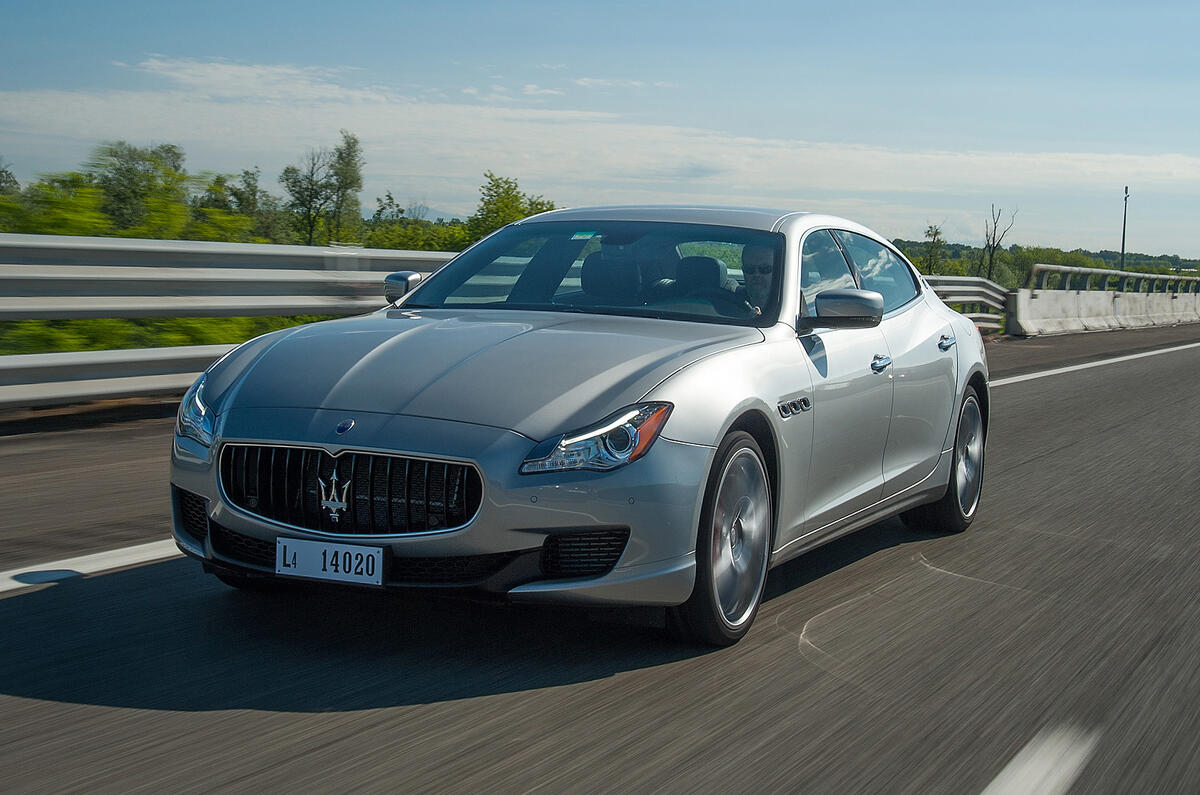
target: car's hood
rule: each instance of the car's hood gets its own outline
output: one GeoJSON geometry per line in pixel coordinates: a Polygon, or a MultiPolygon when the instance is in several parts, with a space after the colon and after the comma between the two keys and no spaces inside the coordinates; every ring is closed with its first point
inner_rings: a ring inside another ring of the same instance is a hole
{"type": "Polygon", "coordinates": [[[510,429],[539,440],[601,419],[609,412],[636,400],[671,373],[711,353],[764,339],[756,328],[595,315],[508,311],[392,310],[360,317],[317,324],[262,338],[253,349],[222,364],[236,371],[217,374],[223,384],[217,410],[239,407],[295,407],[398,414],[462,421],[510,429]]]}

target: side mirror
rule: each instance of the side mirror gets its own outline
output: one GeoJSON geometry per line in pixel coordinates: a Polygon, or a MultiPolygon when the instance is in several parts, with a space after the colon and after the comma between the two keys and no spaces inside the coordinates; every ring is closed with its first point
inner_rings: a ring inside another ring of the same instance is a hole
{"type": "Polygon", "coordinates": [[[883,297],[879,292],[855,289],[830,289],[818,293],[815,300],[816,317],[800,317],[800,325],[809,328],[869,328],[877,326],[880,322],[883,314],[883,297]]]}
{"type": "Polygon", "coordinates": [[[413,271],[401,271],[388,274],[384,280],[384,292],[387,302],[393,303],[415,288],[423,280],[423,274],[413,271]]]}

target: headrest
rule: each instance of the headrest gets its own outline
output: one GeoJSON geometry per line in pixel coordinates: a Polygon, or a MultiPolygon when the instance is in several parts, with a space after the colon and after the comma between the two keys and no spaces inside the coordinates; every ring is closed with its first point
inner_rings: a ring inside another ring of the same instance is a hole
{"type": "Polygon", "coordinates": [[[628,303],[635,300],[641,287],[640,273],[635,263],[625,260],[618,261],[605,258],[601,251],[591,253],[584,261],[581,273],[581,287],[586,294],[611,302],[628,303]]]}
{"type": "Polygon", "coordinates": [[[698,289],[716,289],[723,288],[727,279],[727,269],[724,263],[715,258],[706,256],[690,256],[680,259],[677,268],[677,279],[688,291],[698,289]]]}

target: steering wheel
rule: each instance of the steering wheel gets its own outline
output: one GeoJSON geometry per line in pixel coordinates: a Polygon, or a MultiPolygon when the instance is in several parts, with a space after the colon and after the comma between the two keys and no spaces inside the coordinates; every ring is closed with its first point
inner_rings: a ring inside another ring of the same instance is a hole
{"type": "Polygon", "coordinates": [[[756,309],[744,299],[731,291],[717,287],[708,287],[694,290],[686,294],[686,298],[701,298],[710,302],[718,313],[725,316],[738,317],[746,317],[756,314],[756,309]]]}

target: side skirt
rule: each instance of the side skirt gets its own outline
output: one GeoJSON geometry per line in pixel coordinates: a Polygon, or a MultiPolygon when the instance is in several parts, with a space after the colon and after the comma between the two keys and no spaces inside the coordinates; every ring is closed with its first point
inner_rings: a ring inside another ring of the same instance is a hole
{"type": "Polygon", "coordinates": [[[898,493],[869,506],[850,516],[836,521],[793,540],[788,545],[772,552],[770,567],[776,566],[825,544],[863,528],[884,520],[919,505],[934,502],[941,498],[949,484],[953,458],[952,451],[944,451],[933,471],[921,481],[898,493]]]}

